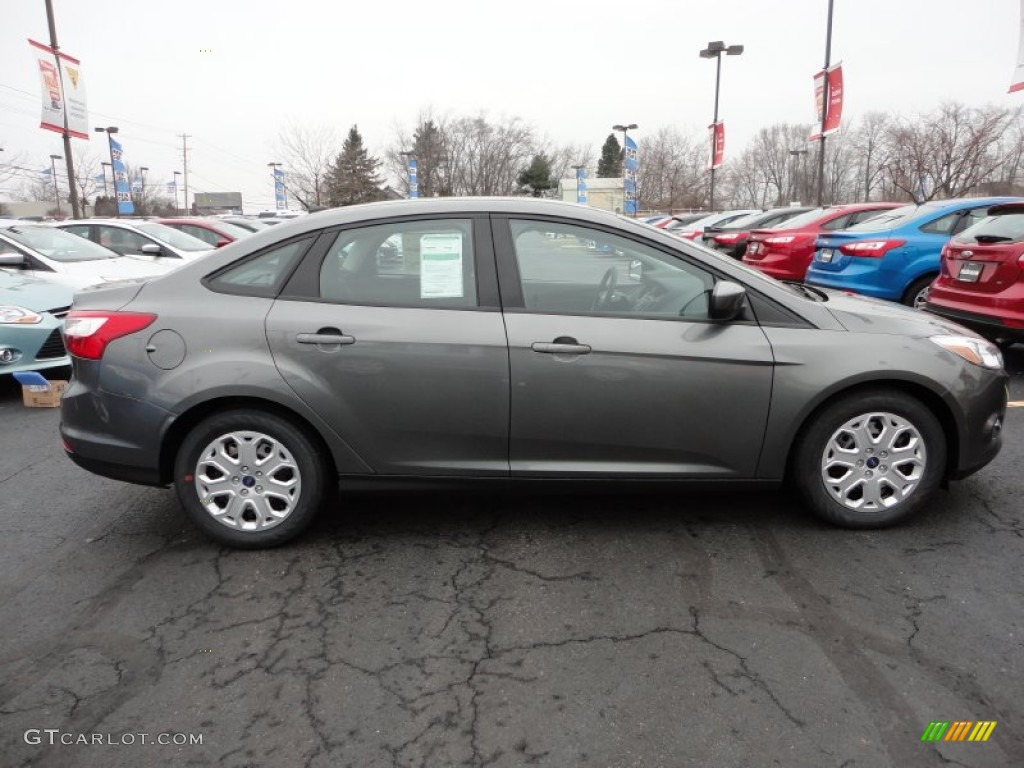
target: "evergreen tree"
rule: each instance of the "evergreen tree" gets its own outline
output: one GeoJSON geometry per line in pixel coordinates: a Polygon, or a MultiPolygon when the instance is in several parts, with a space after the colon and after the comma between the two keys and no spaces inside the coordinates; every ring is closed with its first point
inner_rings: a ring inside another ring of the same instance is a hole
{"type": "Polygon", "coordinates": [[[445,155],[442,133],[433,120],[428,119],[420,124],[414,132],[412,150],[417,162],[417,173],[420,198],[451,195],[444,181],[444,171],[445,155]]]}
{"type": "Polygon", "coordinates": [[[343,145],[342,149],[328,173],[327,186],[327,198],[330,206],[343,206],[376,201],[381,197],[381,181],[378,174],[379,160],[368,153],[357,127],[353,124],[343,145]]]}
{"type": "Polygon", "coordinates": [[[550,160],[542,153],[534,156],[530,165],[519,174],[518,182],[521,187],[529,187],[531,194],[535,197],[541,197],[547,191],[556,187],[557,183],[552,177],[552,170],[550,160]]]}
{"type": "Polygon", "coordinates": [[[621,149],[617,138],[613,133],[608,136],[602,147],[601,156],[598,164],[597,173],[597,178],[616,178],[622,176],[621,162],[621,149]]]}

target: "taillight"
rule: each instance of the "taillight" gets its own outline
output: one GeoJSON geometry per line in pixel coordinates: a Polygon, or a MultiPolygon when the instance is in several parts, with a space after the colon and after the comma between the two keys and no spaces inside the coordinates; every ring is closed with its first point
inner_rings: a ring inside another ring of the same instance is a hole
{"type": "Polygon", "coordinates": [[[110,311],[72,310],[65,319],[64,333],[66,347],[69,354],[80,358],[96,360],[101,359],[108,344],[115,339],[134,333],[147,327],[157,319],[156,314],[110,311]]]}
{"type": "Polygon", "coordinates": [[[714,236],[713,238],[716,242],[721,243],[728,243],[736,241],[737,239],[741,237],[741,233],[730,233],[728,234],[722,234],[714,236]]]}
{"type": "Polygon", "coordinates": [[[888,252],[905,244],[906,241],[901,239],[890,239],[884,240],[863,241],[845,244],[838,249],[846,255],[862,257],[879,258],[883,256],[888,252]]]}
{"type": "Polygon", "coordinates": [[[693,240],[702,234],[701,231],[685,231],[676,233],[679,236],[688,239],[693,240]]]}
{"type": "Polygon", "coordinates": [[[776,236],[774,237],[769,237],[764,240],[765,243],[776,244],[786,244],[792,242],[797,238],[794,236],[776,236]]]}

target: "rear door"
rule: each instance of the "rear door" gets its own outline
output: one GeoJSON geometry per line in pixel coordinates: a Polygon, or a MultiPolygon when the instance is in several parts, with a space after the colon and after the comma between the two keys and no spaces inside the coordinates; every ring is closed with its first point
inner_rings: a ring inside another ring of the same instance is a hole
{"type": "Polygon", "coordinates": [[[624,237],[609,230],[553,220],[495,216],[495,233],[511,365],[511,467],[514,475],[586,477],[607,475],[652,478],[697,478],[754,477],[770,403],[773,363],[770,345],[760,327],[750,317],[726,324],[708,320],[708,295],[718,277],[707,268],[643,240],[624,237]]]}
{"type": "Polygon", "coordinates": [[[507,339],[499,305],[488,217],[469,215],[443,218],[415,217],[325,233],[306,257],[266,317],[267,338],[278,370],[299,398],[316,410],[377,474],[508,476],[509,377],[507,339]]]}

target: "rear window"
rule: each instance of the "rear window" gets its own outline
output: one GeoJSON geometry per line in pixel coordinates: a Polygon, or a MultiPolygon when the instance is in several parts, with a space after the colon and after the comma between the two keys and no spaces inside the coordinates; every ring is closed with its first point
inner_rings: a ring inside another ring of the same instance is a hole
{"type": "Polygon", "coordinates": [[[921,205],[908,205],[885,212],[857,224],[850,226],[847,231],[878,231],[892,229],[900,226],[923,215],[935,213],[942,207],[941,202],[921,205]]]}
{"type": "Polygon", "coordinates": [[[966,229],[953,239],[958,242],[977,242],[987,240],[991,242],[1011,242],[1024,241],[1024,209],[1019,212],[1009,213],[987,217],[973,226],[966,229]]]}
{"type": "Polygon", "coordinates": [[[825,215],[827,209],[821,208],[816,208],[795,216],[785,221],[785,228],[795,228],[814,223],[825,215]]]}
{"type": "Polygon", "coordinates": [[[205,251],[210,249],[210,245],[197,238],[168,226],[156,222],[144,221],[133,224],[138,230],[162,242],[182,251],[191,252],[205,251]]]}

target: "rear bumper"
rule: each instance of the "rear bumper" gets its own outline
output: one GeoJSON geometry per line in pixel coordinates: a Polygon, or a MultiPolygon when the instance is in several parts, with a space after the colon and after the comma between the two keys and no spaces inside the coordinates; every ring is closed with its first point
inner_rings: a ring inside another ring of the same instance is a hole
{"type": "Polygon", "coordinates": [[[1005,325],[1000,317],[946,306],[936,303],[929,299],[925,306],[926,310],[935,314],[964,326],[988,338],[999,339],[1007,339],[1024,343],[1024,328],[1012,328],[1005,325]]]}
{"type": "Polygon", "coordinates": [[[804,280],[807,270],[807,264],[805,260],[797,261],[787,256],[768,253],[759,259],[746,254],[742,259],[743,263],[769,276],[779,280],[785,280],[800,281],[804,280]]]}
{"type": "Polygon", "coordinates": [[[851,274],[847,272],[829,271],[815,268],[813,261],[804,278],[805,282],[814,285],[841,290],[850,291],[875,298],[893,301],[898,301],[902,298],[903,286],[894,287],[880,286],[870,280],[877,277],[877,270],[865,271],[861,270],[859,274],[851,274]]]}
{"type": "Polygon", "coordinates": [[[93,473],[121,481],[152,486],[165,486],[160,477],[160,440],[171,417],[169,412],[141,401],[89,388],[73,378],[70,386],[62,399],[60,430],[69,458],[81,467],[93,473]]]}

